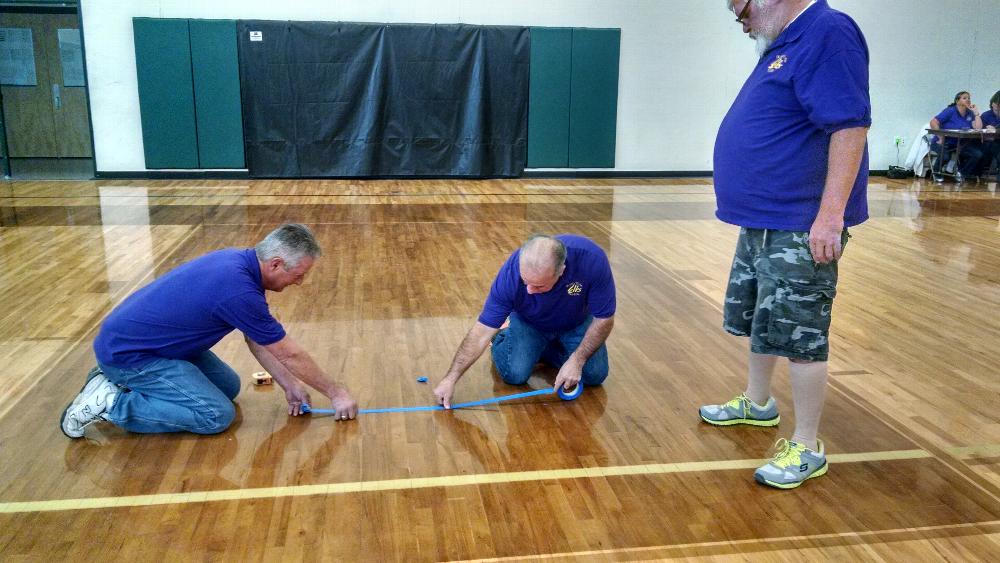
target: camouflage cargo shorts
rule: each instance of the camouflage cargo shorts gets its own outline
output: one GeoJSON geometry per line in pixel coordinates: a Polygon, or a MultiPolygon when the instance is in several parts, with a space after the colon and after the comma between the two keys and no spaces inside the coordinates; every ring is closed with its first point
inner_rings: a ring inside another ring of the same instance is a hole
{"type": "MultiPolygon", "coordinates": [[[[724,329],[731,334],[750,337],[751,352],[811,361],[827,361],[829,352],[829,331],[838,275],[837,262],[818,264],[812,258],[808,243],[808,233],[742,228],[738,239],[724,305],[724,329]]],[[[850,236],[845,228],[841,241],[845,247],[850,236]]]]}

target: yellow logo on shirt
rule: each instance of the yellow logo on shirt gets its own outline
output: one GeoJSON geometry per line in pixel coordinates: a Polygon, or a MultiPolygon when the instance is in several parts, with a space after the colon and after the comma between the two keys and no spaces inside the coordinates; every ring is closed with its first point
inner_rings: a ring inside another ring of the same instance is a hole
{"type": "Polygon", "coordinates": [[[773,72],[782,68],[784,64],[788,61],[788,57],[782,54],[776,56],[775,60],[769,65],[768,70],[769,73],[773,72]]]}
{"type": "Polygon", "coordinates": [[[573,282],[568,286],[567,291],[568,295],[579,295],[582,291],[582,284],[578,282],[573,282]]]}

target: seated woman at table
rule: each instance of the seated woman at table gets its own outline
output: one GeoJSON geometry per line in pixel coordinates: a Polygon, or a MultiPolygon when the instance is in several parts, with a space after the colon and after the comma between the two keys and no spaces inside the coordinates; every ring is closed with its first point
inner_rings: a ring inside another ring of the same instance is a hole
{"type": "MultiPolygon", "coordinates": [[[[1000,91],[997,91],[990,100],[991,109],[981,114],[982,125],[987,132],[995,132],[1000,126],[1000,91]]],[[[980,160],[978,173],[981,176],[989,173],[990,167],[994,160],[1000,156],[1000,139],[994,139],[983,143],[982,150],[983,154],[980,160]]],[[[1000,161],[998,161],[998,178],[1000,178],[1000,161]]]]}
{"type": "MultiPolygon", "coordinates": [[[[981,129],[983,125],[977,107],[971,103],[969,92],[963,91],[955,95],[954,102],[929,121],[932,129],[954,129],[958,130],[981,129]]],[[[970,177],[976,174],[983,153],[981,141],[964,140],[961,144],[961,151],[959,155],[959,171],[963,177],[970,177]]],[[[959,139],[953,138],[945,138],[942,146],[942,140],[939,136],[931,145],[931,149],[940,155],[940,167],[946,163],[950,154],[956,147],[959,139]]]]}

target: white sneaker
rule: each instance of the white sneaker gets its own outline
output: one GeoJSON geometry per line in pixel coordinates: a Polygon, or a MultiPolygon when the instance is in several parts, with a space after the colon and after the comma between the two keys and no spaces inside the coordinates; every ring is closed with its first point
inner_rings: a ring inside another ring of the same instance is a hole
{"type": "Polygon", "coordinates": [[[71,438],[78,438],[83,436],[85,427],[99,420],[108,420],[108,413],[113,405],[119,391],[118,387],[107,379],[104,374],[99,372],[89,379],[87,383],[71,404],[64,410],[61,420],[61,428],[64,434],[71,438]]]}

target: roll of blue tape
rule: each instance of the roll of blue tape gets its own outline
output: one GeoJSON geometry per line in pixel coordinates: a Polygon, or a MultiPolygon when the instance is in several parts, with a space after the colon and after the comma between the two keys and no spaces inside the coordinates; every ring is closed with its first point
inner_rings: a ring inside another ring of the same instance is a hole
{"type": "Polygon", "coordinates": [[[560,398],[567,401],[573,400],[579,397],[583,392],[583,386],[582,382],[578,382],[578,383],[574,389],[568,392],[564,388],[560,387],[557,393],[560,398]]]}

